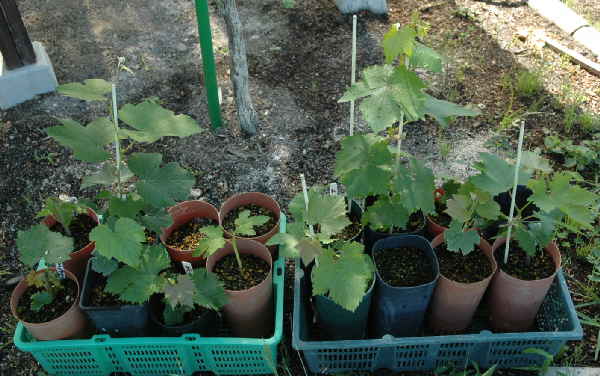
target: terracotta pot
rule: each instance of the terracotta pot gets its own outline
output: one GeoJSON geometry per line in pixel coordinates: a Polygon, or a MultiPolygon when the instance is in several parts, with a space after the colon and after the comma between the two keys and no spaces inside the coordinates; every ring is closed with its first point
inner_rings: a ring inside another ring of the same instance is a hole
{"type": "MultiPolygon", "coordinates": [[[[90,242],[84,247],[77,251],[70,253],[70,259],[63,263],[65,269],[75,274],[80,284],[83,280],[87,263],[91,256],[95,248],[95,242],[90,242]]],[[[55,225],[57,222],[54,216],[48,216],[41,222],[49,228],[55,225]]],[[[92,209],[88,208],[87,213],[98,225],[100,223],[96,213],[92,209]]]]}
{"type": "MultiPolygon", "coordinates": [[[[247,193],[243,193],[235,195],[227,199],[223,204],[219,212],[219,217],[222,222],[226,217],[229,212],[241,206],[252,204],[265,208],[275,214],[276,218],[276,225],[266,234],[259,236],[247,238],[238,236],[238,238],[247,239],[257,241],[264,244],[279,231],[280,208],[278,204],[274,199],[267,195],[259,192],[251,192],[247,193]]],[[[231,237],[233,235],[227,232],[227,236],[231,237]]],[[[270,247],[271,251],[276,247],[270,247]]]]}
{"type": "MultiPolygon", "coordinates": [[[[223,308],[225,318],[232,330],[234,335],[238,337],[265,338],[271,335],[274,327],[274,313],[272,279],[272,261],[271,254],[265,245],[253,240],[243,239],[237,239],[237,246],[240,254],[250,254],[267,261],[271,269],[267,277],[261,283],[246,290],[238,291],[225,290],[230,300],[223,308]]],[[[225,256],[234,253],[233,245],[229,242],[226,246],[207,258],[206,269],[212,273],[216,263],[225,256]]]]}
{"type": "MultiPolygon", "coordinates": [[[[77,286],[77,298],[66,313],[61,316],[51,321],[43,323],[30,323],[22,320],[18,317],[16,309],[20,299],[27,289],[28,285],[25,279],[21,280],[13,290],[10,301],[10,308],[14,317],[21,321],[30,334],[38,340],[56,340],[72,338],[83,338],[87,333],[87,321],[84,314],[79,307],[80,285],[75,275],[69,271],[65,270],[66,277],[74,281],[77,286]]],[[[37,274],[41,273],[43,271],[38,271],[37,274]]],[[[53,267],[49,269],[55,270],[53,267]]]]}
{"type": "Polygon", "coordinates": [[[427,222],[427,230],[430,235],[436,237],[441,234],[448,229],[447,227],[440,225],[433,220],[431,216],[426,216],[427,222]]]}
{"type": "Polygon", "coordinates": [[[195,218],[206,218],[211,219],[218,223],[219,221],[219,214],[217,209],[212,205],[204,201],[184,201],[168,209],[169,214],[172,216],[173,224],[164,230],[160,237],[160,239],[167,249],[172,260],[178,262],[185,261],[198,264],[205,262],[205,257],[192,257],[193,249],[181,249],[167,245],[167,240],[173,231],[195,218]]]}
{"type": "MultiPolygon", "coordinates": [[[[509,275],[502,270],[500,265],[496,274],[491,282],[489,298],[490,311],[490,322],[493,329],[501,332],[524,331],[529,330],[533,325],[538,311],[555,277],[556,273],[561,266],[561,255],[556,245],[553,241],[544,250],[552,256],[556,267],[555,272],[550,276],[543,279],[526,281],[509,275]]],[[[493,254],[497,251],[503,252],[506,239],[502,238],[495,241],[492,248],[493,254]]]]}
{"type": "MultiPolygon", "coordinates": [[[[429,319],[429,326],[435,332],[456,332],[465,330],[470,324],[474,314],[489,284],[497,269],[497,264],[492,255],[492,248],[485,239],[481,238],[478,246],[479,250],[485,254],[491,262],[492,270],[488,277],[480,281],[471,283],[463,283],[455,281],[446,277],[440,272],[440,277],[431,302],[431,311],[429,319]]],[[[444,233],[436,236],[431,243],[432,248],[435,248],[444,242],[444,233]]]]}

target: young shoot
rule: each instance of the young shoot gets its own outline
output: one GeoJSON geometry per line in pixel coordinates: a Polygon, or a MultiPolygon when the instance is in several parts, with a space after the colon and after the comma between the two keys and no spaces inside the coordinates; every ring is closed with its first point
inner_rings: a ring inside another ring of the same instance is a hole
{"type": "Polygon", "coordinates": [[[198,306],[218,311],[227,303],[228,299],[223,284],[214,273],[209,272],[203,268],[197,268],[191,274],[175,275],[173,274],[165,276],[165,282],[162,289],[164,305],[163,320],[165,324],[171,326],[178,325],[183,323],[185,314],[192,311],[198,306]]]}
{"type": "Polygon", "coordinates": [[[57,222],[61,224],[67,236],[71,236],[70,226],[74,218],[79,214],[83,214],[87,213],[87,207],[83,205],[76,203],[61,200],[56,198],[51,197],[46,199],[43,209],[37,213],[37,217],[43,217],[52,216],[57,222]]]}

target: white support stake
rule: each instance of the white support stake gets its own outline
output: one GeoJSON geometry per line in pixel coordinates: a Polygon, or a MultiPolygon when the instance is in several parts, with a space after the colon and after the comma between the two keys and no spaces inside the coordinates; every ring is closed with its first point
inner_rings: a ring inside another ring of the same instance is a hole
{"type": "MultiPolygon", "coordinates": [[[[357,16],[353,14],[353,23],[352,46],[352,56],[351,85],[354,85],[356,80],[356,45],[357,35],[356,37],[357,31],[357,16]]],[[[350,103],[350,129],[349,133],[351,137],[354,133],[354,122],[355,106],[355,102],[353,99],[350,103]]]]}
{"type": "Polygon", "coordinates": [[[508,260],[509,248],[512,230],[513,222],[514,211],[516,202],[517,186],[522,154],[522,150],[524,135],[524,121],[521,121],[520,126],[519,139],[518,143],[517,160],[515,165],[514,182],[512,192],[511,203],[509,215],[509,224],[505,246],[504,257],[504,263],[506,264],[508,260]]]}
{"type": "Polygon", "coordinates": [[[63,263],[58,263],[55,268],[58,275],[60,279],[64,279],[66,278],[65,271],[63,263]]]}
{"type": "Polygon", "coordinates": [[[182,261],[181,263],[184,270],[186,274],[192,274],[193,272],[193,268],[191,263],[190,262],[182,261]]]}
{"type": "Polygon", "coordinates": [[[117,98],[116,85],[112,83],[112,99],[113,119],[115,131],[114,134],[115,138],[114,143],[116,158],[117,185],[117,193],[120,197],[121,193],[121,165],[120,144],[118,130],[119,130],[118,123],[118,113],[117,98]]]}
{"type": "Polygon", "coordinates": [[[338,194],[338,188],[337,183],[331,183],[329,186],[329,194],[332,196],[337,196],[338,194]]]}
{"type": "MultiPolygon", "coordinates": [[[[304,174],[300,174],[301,181],[303,192],[305,207],[306,211],[308,211],[309,202],[307,185],[306,182],[304,174]]],[[[309,225],[309,230],[311,234],[314,234],[314,229],[312,225],[309,225]]]]}

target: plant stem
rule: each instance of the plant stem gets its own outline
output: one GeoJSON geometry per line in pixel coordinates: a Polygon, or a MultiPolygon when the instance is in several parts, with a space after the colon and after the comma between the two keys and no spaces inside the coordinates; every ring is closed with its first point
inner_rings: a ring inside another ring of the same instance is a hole
{"type": "Polygon", "coordinates": [[[121,198],[122,191],[121,190],[121,156],[119,135],[118,116],[117,102],[116,85],[112,83],[112,106],[114,129],[114,139],[116,159],[117,186],[116,189],[118,197],[121,198]]]}
{"type": "Polygon", "coordinates": [[[401,113],[399,125],[398,134],[397,154],[396,155],[396,166],[398,169],[400,162],[401,148],[403,135],[404,115],[404,113],[401,113]]]}
{"type": "Polygon", "coordinates": [[[240,256],[239,251],[237,246],[237,242],[235,234],[234,234],[232,238],[232,244],[235,254],[236,259],[238,264],[238,267],[241,275],[245,274],[244,273],[243,266],[240,256]]]}
{"type": "MultiPolygon", "coordinates": [[[[354,85],[356,80],[356,48],[357,16],[353,14],[353,23],[352,46],[352,60],[351,65],[352,63],[351,80],[351,85],[354,85]]],[[[354,131],[354,122],[355,102],[353,99],[350,103],[350,126],[349,135],[353,137],[354,131]]]]}
{"type": "Polygon", "coordinates": [[[504,255],[504,263],[506,264],[508,260],[509,248],[513,224],[513,219],[516,200],[517,189],[519,173],[520,166],[521,162],[522,150],[524,135],[524,121],[521,121],[520,128],[518,145],[517,156],[517,160],[515,165],[514,180],[512,192],[510,212],[509,213],[509,224],[505,246],[504,255]]]}

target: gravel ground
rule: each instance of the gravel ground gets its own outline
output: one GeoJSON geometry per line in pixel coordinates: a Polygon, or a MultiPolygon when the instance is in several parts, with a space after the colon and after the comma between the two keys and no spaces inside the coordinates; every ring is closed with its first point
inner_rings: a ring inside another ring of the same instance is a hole
{"type": "MultiPolygon", "coordinates": [[[[283,9],[279,0],[238,1],[248,41],[252,94],[262,122],[257,137],[244,139],[237,130],[231,86],[228,80],[226,35],[211,2],[215,52],[223,95],[223,112],[227,127],[215,133],[209,132],[193,3],[185,0],[96,0],[58,0],[20,0],[19,5],[32,39],[43,42],[54,64],[58,80],[63,83],[97,77],[111,79],[119,56],[125,57],[127,66],[135,73],[119,73],[119,103],[134,102],[157,95],[169,109],[193,116],[207,131],[182,140],[167,139],[142,149],[163,152],[167,161],[177,160],[198,176],[194,198],[203,198],[217,205],[233,193],[256,190],[271,194],[284,206],[300,188],[299,173],[305,173],[309,184],[332,182],[332,166],[339,139],[346,133],[349,106],[336,104],[350,78],[351,17],[340,15],[331,0],[307,0],[291,10],[283,9]]],[[[497,124],[506,112],[507,92],[502,87],[502,76],[523,69],[544,68],[545,94],[559,104],[547,104],[528,124],[531,130],[527,145],[538,146],[542,128],[560,129],[562,89],[566,81],[586,95],[581,109],[598,113],[600,86],[597,78],[571,64],[566,64],[554,52],[537,49],[531,39],[522,41],[515,37],[521,27],[531,31],[540,27],[570,47],[586,52],[518,1],[485,1],[463,0],[435,2],[412,0],[390,0],[391,14],[384,18],[361,13],[359,20],[358,69],[381,61],[379,42],[391,23],[407,21],[413,9],[421,9],[424,19],[432,25],[427,42],[448,56],[448,73],[433,77],[433,93],[451,100],[478,105],[485,113],[479,118],[459,120],[445,131],[426,121],[407,126],[406,150],[428,161],[438,175],[465,176],[472,172],[466,168],[482,150],[512,150],[513,131],[499,132],[497,124]]],[[[24,271],[17,262],[15,243],[16,231],[32,225],[44,197],[63,194],[92,197],[93,190],[80,190],[80,178],[94,169],[71,158],[70,153],[45,136],[44,129],[57,123],[53,118],[69,116],[85,122],[103,113],[104,108],[49,94],[0,113],[0,250],[0,296],[7,303],[12,289],[6,281],[24,271]]],[[[0,307],[0,375],[35,375],[39,369],[31,357],[16,350],[10,341],[15,324],[6,304],[0,307]]],[[[287,347],[294,372],[301,373],[295,353],[287,347]]],[[[599,4],[587,0],[588,7],[598,14],[599,4]]],[[[516,110],[528,104],[516,102],[516,110]]],[[[357,128],[365,129],[361,119],[357,128]]]]}

